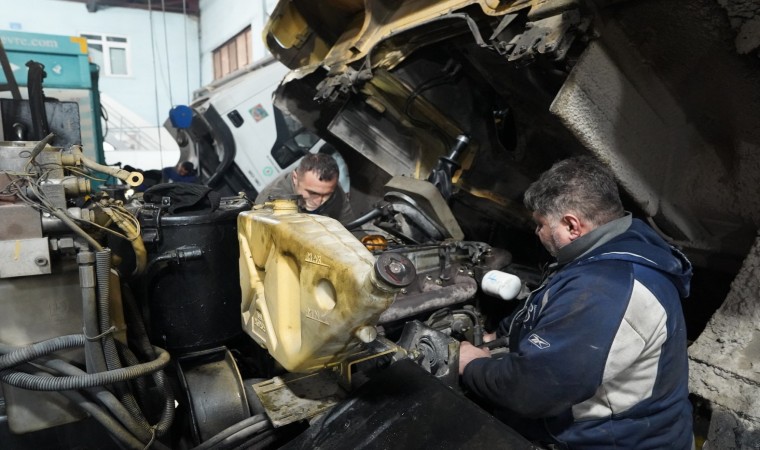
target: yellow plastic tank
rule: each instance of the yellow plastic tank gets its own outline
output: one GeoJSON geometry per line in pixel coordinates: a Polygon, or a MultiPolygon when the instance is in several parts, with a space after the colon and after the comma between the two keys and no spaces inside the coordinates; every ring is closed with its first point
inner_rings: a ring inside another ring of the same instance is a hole
{"type": "Polygon", "coordinates": [[[374,338],[374,327],[379,316],[393,301],[396,292],[414,278],[414,268],[408,260],[401,261],[394,257],[377,267],[375,257],[349,232],[336,220],[324,216],[298,213],[295,201],[276,200],[266,207],[242,213],[238,216],[242,302],[241,306],[243,327],[250,336],[261,345],[286,369],[292,372],[310,372],[337,363],[360,348],[360,339],[367,341],[374,338]]]}

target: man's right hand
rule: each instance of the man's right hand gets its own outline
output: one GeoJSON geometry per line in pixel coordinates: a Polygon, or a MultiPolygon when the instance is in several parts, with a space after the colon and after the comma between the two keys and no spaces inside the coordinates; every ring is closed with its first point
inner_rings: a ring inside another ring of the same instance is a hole
{"type": "Polygon", "coordinates": [[[482,348],[476,347],[468,341],[463,341],[460,343],[459,360],[459,374],[461,375],[464,371],[465,367],[472,361],[476,359],[490,357],[490,351],[486,348],[482,348]]]}
{"type": "Polygon", "coordinates": [[[486,343],[490,342],[496,339],[496,332],[490,332],[492,333],[487,333],[483,335],[483,342],[486,343]]]}

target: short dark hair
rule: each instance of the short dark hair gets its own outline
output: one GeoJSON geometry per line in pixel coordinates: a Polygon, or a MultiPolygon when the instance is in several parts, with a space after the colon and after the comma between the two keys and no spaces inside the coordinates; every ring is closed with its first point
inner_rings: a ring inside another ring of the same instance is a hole
{"type": "Polygon", "coordinates": [[[329,155],[320,153],[310,153],[303,157],[297,169],[298,174],[302,175],[308,171],[312,171],[316,173],[317,177],[320,181],[331,181],[338,178],[339,170],[337,163],[333,157],[329,155]]]}
{"type": "Polygon", "coordinates": [[[623,216],[624,212],[615,177],[611,170],[596,159],[589,156],[576,156],[556,163],[529,186],[524,195],[524,204],[528,209],[541,215],[555,217],[571,212],[598,226],[623,216]]]}
{"type": "Polygon", "coordinates": [[[195,169],[194,165],[192,162],[188,161],[184,161],[179,165],[189,173],[192,173],[195,169]]]}

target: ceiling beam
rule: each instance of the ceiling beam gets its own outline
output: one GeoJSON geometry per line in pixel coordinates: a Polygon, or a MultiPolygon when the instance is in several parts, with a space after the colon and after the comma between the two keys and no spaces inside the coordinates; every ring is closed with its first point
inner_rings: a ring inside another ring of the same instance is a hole
{"type": "Polygon", "coordinates": [[[184,13],[188,15],[196,16],[200,16],[199,4],[199,0],[164,0],[162,5],[162,0],[68,0],[64,0],[79,3],[84,3],[88,12],[93,13],[108,7],[119,7],[146,10],[150,10],[158,12],[184,13]]]}

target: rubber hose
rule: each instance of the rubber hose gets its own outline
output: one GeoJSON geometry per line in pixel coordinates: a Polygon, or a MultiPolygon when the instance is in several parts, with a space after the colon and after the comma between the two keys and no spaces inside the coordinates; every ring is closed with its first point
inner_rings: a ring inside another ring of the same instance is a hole
{"type": "Polygon", "coordinates": [[[266,430],[256,435],[252,438],[235,447],[234,450],[264,449],[270,448],[269,446],[275,443],[280,437],[275,429],[269,429],[271,430],[266,430]]]}
{"type": "Polygon", "coordinates": [[[44,69],[44,65],[38,62],[30,60],[25,64],[28,68],[27,77],[27,87],[29,99],[29,106],[32,123],[32,127],[34,136],[32,136],[33,140],[38,140],[49,134],[49,126],[45,106],[45,98],[43,90],[43,80],[46,76],[44,69]]]}
{"type": "MultiPolygon", "coordinates": [[[[119,397],[121,402],[134,418],[147,429],[150,428],[150,425],[132,392],[131,388],[125,383],[119,383],[114,386],[115,390],[119,397]]],[[[130,350],[126,350],[131,356],[130,360],[125,359],[128,367],[139,366],[139,362],[130,350]]],[[[138,389],[142,389],[145,390],[146,381],[143,377],[139,377],[132,380],[138,385],[138,389]]],[[[119,342],[120,347],[124,344],[119,342]]]]}
{"type": "MultiPolygon", "coordinates": [[[[125,314],[130,318],[131,329],[135,338],[137,347],[148,359],[155,359],[156,355],[153,347],[150,343],[148,337],[147,332],[134,297],[128,285],[124,282],[122,292],[122,296],[125,314]]],[[[156,425],[158,435],[162,436],[164,431],[169,429],[174,420],[175,410],[175,401],[174,394],[163,370],[153,373],[153,377],[156,385],[163,394],[165,399],[163,412],[159,421],[156,425]]]]}
{"type": "Polygon", "coordinates": [[[61,394],[65,396],[87,412],[107,430],[111,436],[130,449],[140,450],[144,450],[146,447],[145,443],[141,442],[113,418],[95,403],[87,399],[79,393],[75,391],[61,392],[61,394]]]}
{"type": "MultiPolygon", "coordinates": [[[[145,449],[145,445],[141,443],[117,422],[105,412],[103,411],[101,407],[77,392],[73,391],[69,392],[62,392],[60,393],[83,409],[84,411],[89,413],[109,431],[118,443],[127,445],[131,449],[145,449]]],[[[36,375],[29,375],[41,378],[51,378],[55,376],[42,369],[26,364],[21,368],[36,375]]]]}
{"type": "MultiPolygon", "coordinates": [[[[62,336],[39,342],[19,349],[15,349],[0,356],[0,369],[7,369],[59,350],[79,347],[83,346],[86,341],[85,336],[81,334],[71,335],[62,336]]],[[[4,353],[6,349],[2,349],[0,352],[4,353]]]]}
{"type": "Polygon", "coordinates": [[[251,437],[264,430],[266,430],[272,426],[267,422],[260,422],[243,429],[227,437],[218,443],[219,444],[214,448],[220,450],[233,448],[247,441],[251,437]]]}
{"type": "MultiPolygon", "coordinates": [[[[138,423],[115,396],[113,393],[102,387],[93,387],[88,390],[91,394],[95,396],[126,429],[142,442],[146,443],[150,440],[151,436],[149,429],[138,423]]],[[[55,370],[62,374],[66,375],[75,376],[86,375],[86,372],[62,360],[54,359],[50,359],[43,362],[45,366],[55,370]]]]}
{"type": "Polygon", "coordinates": [[[472,311],[464,309],[460,309],[456,310],[452,310],[452,314],[458,313],[468,315],[473,322],[473,346],[479,346],[483,344],[483,332],[482,327],[478,318],[476,314],[472,311]]]}
{"type": "Polygon", "coordinates": [[[348,230],[355,228],[364,224],[375,218],[382,216],[383,212],[382,208],[378,207],[369,211],[363,215],[343,225],[348,230]]]}
{"type": "MultiPolygon", "coordinates": [[[[85,339],[84,335],[69,335],[51,339],[19,349],[0,344],[0,353],[4,353],[0,358],[0,368],[8,368],[43,357],[47,354],[60,350],[84,345],[85,339]]],[[[113,394],[101,387],[93,387],[92,391],[109,409],[129,431],[146,442],[150,439],[149,426],[138,423],[116,398],[113,394]]],[[[77,376],[87,375],[86,372],[64,361],[55,359],[48,359],[42,362],[48,367],[66,375],[77,376]]]]}
{"type": "Polygon", "coordinates": [[[6,370],[0,371],[0,378],[3,382],[19,388],[40,391],[60,391],[86,388],[111,384],[136,378],[163,368],[167,365],[170,359],[169,353],[159,347],[153,347],[159,354],[155,360],[137,366],[118,369],[111,371],[72,377],[72,376],[49,378],[43,378],[23,373],[6,370]]]}
{"type": "MultiPolygon", "coordinates": [[[[98,318],[97,303],[96,280],[93,264],[95,259],[93,252],[82,251],[77,255],[77,259],[79,271],[79,280],[82,296],[82,304],[83,326],[85,336],[93,337],[100,334],[100,330],[98,318]]],[[[84,346],[86,359],[87,369],[88,373],[95,373],[107,371],[105,360],[101,343],[99,339],[86,341],[84,346]]]]}
{"type": "MultiPolygon", "coordinates": [[[[140,362],[133,352],[123,343],[117,341],[120,358],[127,367],[140,364],[140,362]]],[[[133,387],[136,388],[138,395],[135,397],[140,399],[141,404],[145,404],[149,402],[148,397],[148,385],[145,377],[140,377],[133,380],[133,387]]]]}
{"type": "Polygon", "coordinates": [[[221,431],[198,446],[193,448],[192,450],[208,450],[213,448],[215,449],[221,442],[237,433],[250,427],[258,425],[263,423],[264,427],[270,426],[264,414],[258,414],[245,419],[221,431]]]}
{"type": "MultiPolygon", "coordinates": [[[[175,400],[174,395],[169,385],[165,374],[163,370],[159,370],[152,373],[151,375],[157,388],[164,398],[164,404],[162,412],[158,422],[154,427],[158,436],[162,436],[168,431],[174,420],[175,406],[175,400]]],[[[123,344],[118,341],[120,352],[129,365],[137,365],[139,362],[134,354],[123,344]]],[[[147,395],[147,389],[145,384],[143,378],[138,378],[134,381],[138,386],[138,390],[143,390],[147,395]]]]}
{"type": "MultiPolygon", "coordinates": [[[[110,288],[111,254],[109,247],[95,253],[98,296],[98,310],[99,334],[104,333],[111,328],[110,303],[110,288]]],[[[118,383],[114,387],[122,403],[134,418],[146,427],[150,426],[134,397],[127,386],[122,383],[118,383]]],[[[108,370],[116,370],[122,368],[113,335],[109,333],[101,337],[101,344],[105,359],[105,363],[108,370]]]]}
{"type": "Polygon", "coordinates": [[[143,357],[151,359],[155,358],[152,347],[149,341],[148,334],[141,314],[133,293],[131,289],[127,283],[122,283],[122,297],[125,316],[128,325],[129,335],[134,339],[130,339],[130,343],[140,351],[143,357]]]}

